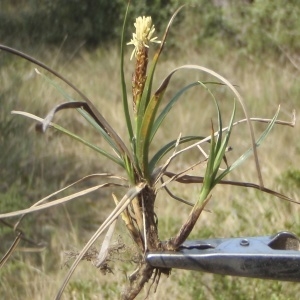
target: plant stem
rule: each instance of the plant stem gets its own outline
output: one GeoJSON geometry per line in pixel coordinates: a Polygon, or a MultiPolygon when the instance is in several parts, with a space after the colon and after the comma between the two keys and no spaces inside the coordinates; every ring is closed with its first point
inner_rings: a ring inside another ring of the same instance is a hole
{"type": "Polygon", "coordinates": [[[147,242],[142,247],[138,244],[139,248],[142,253],[141,257],[141,261],[137,270],[134,274],[129,277],[129,284],[124,290],[121,295],[121,300],[130,300],[135,298],[140,292],[144,286],[150,279],[153,273],[154,268],[148,264],[145,260],[144,255],[145,251],[151,251],[160,250],[161,246],[161,243],[158,237],[158,234],[156,216],[154,210],[154,205],[156,197],[156,192],[151,186],[146,186],[140,195],[136,199],[138,206],[139,211],[142,207],[141,203],[144,202],[144,218],[145,233],[144,238],[147,242]]]}
{"type": "Polygon", "coordinates": [[[168,251],[173,251],[175,250],[186,240],[193,229],[201,213],[211,197],[209,194],[200,206],[195,206],[192,210],[187,220],[182,226],[179,231],[177,235],[169,240],[164,246],[163,248],[168,251]]]}

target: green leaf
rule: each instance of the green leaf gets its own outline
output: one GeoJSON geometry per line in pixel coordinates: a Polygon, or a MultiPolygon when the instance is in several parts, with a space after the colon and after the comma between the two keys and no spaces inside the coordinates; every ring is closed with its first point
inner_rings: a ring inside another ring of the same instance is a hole
{"type": "Polygon", "coordinates": [[[200,196],[195,206],[195,207],[199,205],[206,199],[208,195],[211,190],[212,183],[214,179],[212,176],[213,176],[214,166],[214,161],[216,153],[216,144],[213,126],[212,124],[211,143],[210,152],[204,177],[203,184],[200,192],[200,196]]]}
{"type": "Polygon", "coordinates": [[[108,133],[90,116],[87,112],[82,109],[78,109],[79,113],[90,123],[97,132],[101,134],[101,135],[104,139],[111,147],[117,154],[121,156],[121,154],[116,144],[112,139],[108,133]]]}
{"type": "MultiPolygon", "coordinates": [[[[218,180],[219,181],[223,178],[234,169],[244,162],[253,152],[253,148],[254,147],[250,148],[242,155],[228,168],[219,175],[218,180]]],[[[279,107],[276,113],[267,127],[257,140],[255,144],[255,147],[259,147],[268,135],[274,126],[277,118],[279,114],[280,108],[281,107],[279,107]]]]}
{"type": "Polygon", "coordinates": [[[195,209],[202,205],[203,201],[206,199],[213,188],[220,180],[217,176],[222,161],[228,144],[232,128],[235,114],[235,101],[234,106],[232,114],[227,131],[226,137],[222,141],[222,118],[218,103],[211,91],[207,89],[211,95],[215,103],[217,111],[218,117],[219,128],[218,132],[217,141],[216,140],[214,130],[212,124],[211,145],[210,152],[207,165],[202,188],[200,192],[199,198],[195,206],[195,209]]]}
{"type": "Polygon", "coordinates": [[[155,94],[152,98],[148,106],[144,116],[143,121],[138,132],[137,139],[137,156],[141,170],[145,178],[149,183],[150,177],[148,161],[149,148],[150,144],[150,139],[151,131],[152,127],[159,104],[163,96],[163,92],[159,94],[155,94]]]}
{"type": "Polygon", "coordinates": [[[123,160],[109,153],[101,148],[100,148],[94,144],[91,143],[87,141],[79,136],[75,134],[56,124],[52,124],[53,127],[59,131],[63,133],[80,142],[93,150],[104,156],[114,162],[120,166],[124,168],[124,164],[123,160]]]}
{"type": "Polygon", "coordinates": [[[150,140],[151,142],[154,137],[161,124],[167,115],[173,107],[183,94],[185,92],[189,89],[195,86],[199,85],[199,81],[192,83],[179,90],[175,95],[169,102],[162,111],[156,119],[153,125],[151,133],[151,134],[150,140]]]}
{"type": "MultiPolygon", "coordinates": [[[[173,140],[162,147],[152,158],[149,164],[149,169],[150,175],[157,165],[158,162],[170,151],[174,149],[177,142],[177,140],[173,140]]],[[[199,136],[184,136],[186,137],[181,137],[179,141],[179,144],[181,144],[196,140],[201,140],[205,137],[199,136]]]]}
{"type": "Polygon", "coordinates": [[[133,132],[131,120],[129,111],[129,107],[128,103],[127,94],[126,84],[124,72],[124,39],[125,31],[128,18],[128,13],[130,1],[128,3],[125,14],[121,38],[121,64],[120,68],[121,76],[122,96],[123,109],[124,111],[127,129],[128,129],[129,136],[129,140],[132,141],[133,139],[133,132]]]}
{"type": "MultiPolygon", "coordinates": [[[[234,118],[236,109],[235,102],[234,100],[234,105],[233,110],[227,131],[226,135],[220,146],[218,148],[217,153],[215,158],[214,167],[214,173],[213,178],[216,178],[222,161],[223,161],[226,149],[230,138],[233,125],[234,118]]],[[[218,180],[216,179],[213,185],[214,187],[218,182],[218,180]]],[[[222,128],[220,130],[222,133],[222,128]]]]}
{"type": "MultiPolygon", "coordinates": [[[[78,141],[92,149],[111,160],[117,164],[124,168],[124,161],[119,158],[112,155],[104,150],[89,142],[85,140],[79,136],[56,124],[54,123],[49,123],[49,127],[50,126],[78,141]]],[[[12,113],[14,114],[18,114],[33,119],[42,123],[43,119],[29,113],[17,111],[13,111],[12,113]]]]}

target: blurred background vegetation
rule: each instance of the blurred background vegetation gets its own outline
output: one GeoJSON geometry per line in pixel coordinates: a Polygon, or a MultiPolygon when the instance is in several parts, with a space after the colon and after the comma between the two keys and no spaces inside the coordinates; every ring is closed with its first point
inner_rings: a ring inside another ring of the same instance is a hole
{"type": "MultiPolygon", "coordinates": [[[[151,15],[156,27],[156,35],[160,38],[171,15],[183,2],[193,5],[182,10],[172,27],[159,68],[158,81],[172,69],[182,64],[195,63],[214,69],[238,85],[245,98],[251,117],[272,117],[278,105],[282,104],[282,119],[290,119],[292,109],[300,110],[300,17],[300,1],[228,0],[166,0],[136,1],[131,4],[126,35],[130,41],[134,19],[140,15],[151,15]]],[[[121,112],[119,77],[119,43],[126,1],[92,0],[1,0],[0,5],[0,43],[31,54],[57,70],[71,80],[91,98],[120,134],[125,134],[121,112]]],[[[88,174],[99,172],[117,172],[111,165],[94,153],[53,131],[43,135],[37,134],[31,121],[9,113],[13,110],[24,110],[43,117],[53,106],[64,101],[56,91],[35,74],[33,65],[0,51],[0,211],[4,212],[28,207],[41,198],[88,174]]],[[[34,241],[46,243],[47,249],[40,252],[37,246],[23,242],[7,265],[0,272],[0,294],[10,299],[52,299],[66,269],[60,270],[64,262],[63,251],[74,247],[79,249],[102,221],[107,211],[112,210],[111,189],[68,204],[26,217],[20,228],[34,241]]],[[[286,229],[300,235],[299,208],[253,191],[220,187],[214,194],[215,201],[211,207],[213,214],[204,214],[191,238],[246,235],[263,235],[286,229]]],[[[216,276],[174,270],[170,280],[165,278],[154,299],[294,299],[300,296],[296,284],[216,276]]],[[[300,151],[299,124],[295,129],[277,128],[261,151],[265,184],[299,201],[300,183],[300,151]]],[[[68,299],[114,299],[124,278],[103,277],[95,268],[83,263],[68,290],[68,299]]],[[[205,95],[192,93],[188,95],[193,101],[178,108],[178,122],[187,132],[209,127],[212,109],[206,100],[199,105],[195,100],[205,95]]],[[[175,233],[189,211],[186,207],[174,205],[172,200],[157,203],[161,209],[160,228],[164,239],[175,233]]],[[[100,145],[100,139],[73,111],[56,115],[56,122],[100,145]]],[[[16,235],[12,229],[0,223],[0,255],[4,254],[16,235]]],[[[237,173],[237,179],[255,182],[253,165],[249,163],[237,173]]],[[[178,138],[178,133],[171,122],[160,136],[164,139],[178,138]]],[[[201,79],[189,74],[186,78],[175,77],[173,87],[181,86],[189,80],[201,79]]],[[[184,198],[194,199],[197,189],[184,191],[174,190],[184,198]]],[[[126,69],[129,87],[133,66],[129,63],[130,52],[128,48],[126,69]]],[[[247,147],[248,143],[240,137],[233,148],[247,147]]],[[[225,98],[226,94],[222,89],[218,95],[225,98]]],[[[90,180],[86,185],[96,184],[90,180]]],[[[131,271],[129,265],[123,269],[131,271]]]]}
{"type": "MultiPolygon", "coordinates": [[[[195,5],[192,9],[187,9],[178,19],[187,19],[182,24],[184,32],[190,36],[193,32],[193,37],[198,45],[207,44],[209,40],[212,44],[223,43],[228,47],[242,51],[247,51],[253,55],[268,55],[272,53],[281,53],[281,48],[296,53],[300,51],[300,43],[299,32],[300,22],[299,18],[300,8],[298,0],[291,0],[283,4],[281,0],[275,0],[270,3],[262,0],[251,1],[247,0],[236,1],[232,0],[190,0],[186,1],[174,0],[157,0],[147,1],[134,1],[130,11],[129,24],[132,24],[135,17],[141,15],[151,15],[156,25],[158,32],[162,31],[173,12],[183,3],[195,5]],[[192,26],[196,21],[197,27],[192,26]]],[[[84,1],[76,0],[65,1],[57,0],[20,0],[16,1],[4,0],[0,4],[0,39],[2,43],[23,49],[48,45],[54,45],[59,46],[66,39],[67,48],[73,49],[83,44],[87,47],[104,47],[119,40],[121,31],[126,1],[122,0],[111,1],[107,0],[99,1],[88,0],[84,1]]],[[[132,29],[128,27],[128,34],[132,29]]]]}

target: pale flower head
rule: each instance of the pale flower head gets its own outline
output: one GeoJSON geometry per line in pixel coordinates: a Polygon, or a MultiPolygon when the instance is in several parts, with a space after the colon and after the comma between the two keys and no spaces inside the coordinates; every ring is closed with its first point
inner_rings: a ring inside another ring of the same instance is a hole
{"type": "Polygon", "coordinates": [[[131,40],[127,45],[134,45],[134,49],[132,53],[131,58],[131,60],[134,54],[136,55],[141,51],[143,47],[145,47],[149,48],[149,43],[152,42],[156,43],[160,43],[160,41],[156,41],[157,37],[152,38],[153,32],[154,34],[155,28],[153,24],[152,26],[152,18],[143,16],[144,17],[138,17],[135,22],[134,25],[136,29],[136,33],[133,33],[133,36],[131,40]]]}

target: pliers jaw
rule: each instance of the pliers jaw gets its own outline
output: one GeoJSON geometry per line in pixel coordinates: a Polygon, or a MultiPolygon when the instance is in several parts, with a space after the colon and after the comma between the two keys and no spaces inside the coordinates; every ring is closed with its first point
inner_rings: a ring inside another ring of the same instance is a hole
{"type": "Polygon", "coordinates": [[[300,239],[295,235],[289,232],[280,232],[274,235],[254,237],[212,239],[188,241],[181,245],[177,251],[157,252],[151,252],[147,254],[147,262],[154,267],[163,268],[173,268],[200,271],[218,274],[236,276],[278,280],[300,282],[300,239]]]}

